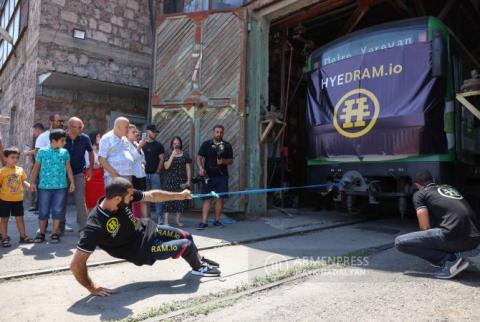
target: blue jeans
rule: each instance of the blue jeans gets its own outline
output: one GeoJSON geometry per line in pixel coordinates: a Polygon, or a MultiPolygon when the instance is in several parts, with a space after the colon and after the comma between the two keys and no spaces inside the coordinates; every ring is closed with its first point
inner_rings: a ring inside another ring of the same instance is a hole
{"type": "MultiPolygon", "coordinates": [[[[160,174],[156,173],[152,173],[152,174],[147,173],[146,176],[146,183],[147,191],[154,189],[159,189],[161,188],[160,179],[160,174]]],[[[162,203],[156,203],[156,210],[157,224],[161,224],[162,220],[163,211],[162,210],[162,203]]],[[[148,210],[149,215],[150,219],[152,217],[150,212],[150,207],[149,205],[148,210]]]]}
{"type": "Polygon", "coordinates": [[[446,239],[445,234],[446,232],[441,228],[434,228],[426,230],[414,232],[398,236],[395,240],[395,247],[400,251],[404,253],[414,255],[426,260],[435,265],[443,265],[445,261],[453,258],[455,253],[467,251],[476,248],[479,244],[480,240],[466,237],[465,239],[455,240],[450,240],[446,239]]]}
{"type": "Polygon", "coordinates": [[[39,220],[48,220],[51,212],[52,219],[57,220],[65,221],[65,206],[67,191],[66,187],[62,189],[38,189],[38,194],[39,220]]]}

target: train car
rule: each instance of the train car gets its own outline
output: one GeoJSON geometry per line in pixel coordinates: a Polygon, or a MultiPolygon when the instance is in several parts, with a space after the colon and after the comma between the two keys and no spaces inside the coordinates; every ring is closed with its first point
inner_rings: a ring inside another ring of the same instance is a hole
{"type": "Polygon", "coordinates": [[[472,69],[478,68],[478,64],[448,28],[435,17],[421,17],[378,25],[349,34],[316,50],[309,56],[307,67],[309,73],[307,119],[309,135],[309,149],[308,164],[310,185],[332,179],[339,179],[344,186],[335,197],[337,201],[343,201],[350,212],[354,208],[355,198],[364,197],[371,203],[381,203],[384,199],[398,200],[398,210],[404,216],[413,188],[411,179],[419,170],[428,169],[439,182],[450,183],[462,188],[476,185],[480,177],[480,122],[467,110],[455,101],[455,96],[472,69]]]}

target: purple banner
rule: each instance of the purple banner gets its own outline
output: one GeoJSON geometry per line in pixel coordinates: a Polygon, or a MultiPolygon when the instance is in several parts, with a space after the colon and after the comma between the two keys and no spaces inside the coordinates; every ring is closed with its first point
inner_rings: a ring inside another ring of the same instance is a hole
{"type": "Polygon", "coordinates": [[[307,117],[310,133],[310,158],[344,156],[391,155],[417,155],[447,152],[447,142],[444,130],[445,80],[432,77],[431,70],[431,43],[418,43],[412,45],[388,49],[340,61],[315,70],[310,73],[308,93],[308,108],[307,117]]]}

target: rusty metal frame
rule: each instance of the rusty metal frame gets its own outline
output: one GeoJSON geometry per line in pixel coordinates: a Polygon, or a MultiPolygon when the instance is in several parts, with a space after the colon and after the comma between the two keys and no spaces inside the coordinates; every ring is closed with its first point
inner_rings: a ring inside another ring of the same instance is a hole
{"type": "Polygon", "coordinates": [[[480,120],[480,110],[467,100],[467,97],[478,96],[480,96],[480,90],[474,90],[476,91],[472,91],[461,93],[457,93],[456,96],[457,101],[458,101],[473,114],[476,118],[480,120]]]}

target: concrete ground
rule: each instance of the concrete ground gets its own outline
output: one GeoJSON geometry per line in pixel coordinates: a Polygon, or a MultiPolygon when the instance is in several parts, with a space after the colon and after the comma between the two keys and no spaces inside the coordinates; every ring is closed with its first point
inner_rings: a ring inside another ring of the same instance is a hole
{"type": "MultiPolygon", "coordinates": [[[[115,289],[119,293],[107,298],[90,297],[86,290],[76,283],[70,272],[46,275],[0,283],[0,293],[8,292],[11,305],[3,310],[1,319],[12,320],[42,321],[55,317],[61,320],[110,320],[124,318],[132,314],[138,314],[165,302],[199,296],[244,284],[258,276],[262,276],[272,272],[264,265],[300,256],[325,256],[341,254],[364,247],[369,247],[391,242],[396,229],[391,230],[393,224],[386,222],[381,224],[380,231],[371,233],[367,224],[350,226],[282,239],[267,240],[246,245],[230,246],[204,251],[204,255],[220,262],[223,274],[222,278],[211,279],[194,277],[188,274],[188,265],[182,260],[170,260],[157,263],[153,266],[137,267],[129,263],[125,263],[93,268],[91,270],[92,279],[103,286],[115,289]],[[35,305],[31,305],[31,298],[35,298],[35,305]]],[[[248,230],[251,237],[263,236],[268,232],[278,233],[280,228],[285,232],[289,227],[298,226],[305,219],[298,215],[297,220],[281,215],[275,218],[271,217],[257,221],[237,223],[222,229],[214,229],[202,231],[204,239],[209,234],[223,234],[233,241],[236,234],[244,235],[248,230]],[[274,222],[277,228],[264,222],[274,222]]],[[[17,267],[21,265],[22,260],[33,264],[30,257],[25,256],[21,258],[16,257],[17,267]]],[[[39,245],[35,247],[52,247],[67,246],[66,242],[60,245],[39,245]]],[[[70,256],[66,256],[56,260],[63,265],[70,256]]],[[[9,258],[5,255],[1,262],[6,262],[9,258]]],[[[326,219],[322,219],[318,223],[327,223],[326,219]]],[[[347,221],[349,217],[338,217],[347,221]]],[[[219,240],[218,235],[212,239],[219,240]]],[[[325,214],[325,218],[332,214],[325,214]]],[[[57,251],[51,255],[56,256],[57,251]]]]}
{"type": "MultiPolygon", "coordinates": [[[[433,272],[434,268],[415,258],[401,254],[392,249],[369,257],[369,265],[351,270],[327,271],[299,281],[285,284],[277,288],[255,294],[240,300],[232,306],[214,311],[208,314],[191,317],[185,321],[341,321],[480,321],[480,308],[477,304],[480,297],[480,271],[473,266],[453,280],[438,280],[426,275],[414,277],[402,273],[412,269],[424,272],[433,272]]],[[[480,265],[480,260],[477,256],[473,261],[480,265]]]]}
{"type": "MultiPolygon", "coordinates": [[[[182,220],[186,225],[185,230],[194,233],[196,242],[200,249],[215,247],[231,243],[236,243],[248,240],[293,232],[298,230],[323,227],[351,222],[359,219],[333,213],[324,213],[320,216],[318,212],[312,212],[304,211],[300,213],[291,210],[289,216],[273,210],[268,216],[254,220],[239,221],[227,226],[223,229],[212,227],[202,231],[195,230],[200,218],[200,213],[187,213],[182,220]]],[[[19,238],[13,217],[9,223],[8,233],[12,240],[12,248],[0,248],[0,279],[6,276],[59,268],[68,266],[78,241],[78,228],[76,223],[74,206],[69,206],[67,213],[67,223],[73,228],[75,232],[67,232],[61,238],[61,244],[50,244],[47,239],[45,243],[20,245],[18,243],[19,238]]],[[[38,216],[26,212],[25,219],[28,236],[34,237],[38,226],[38,216]]],[[[114,260],[108,254],[98,248],[91,257],[89,263],[97,263],[114,260]]]]}
{"type": "MultiPolygon", "coordinates": [[[[342,255],[348,253],[352,256],[361,256],[358,250],[392,244],[395,235],[416,229],[412,222],[395,219],[386,219],[354,224],[298,235],[203,250],[202,254],[221,263],[222,276],[218,278],[200,278],[189,274],[189,266],[182,260],[169,260],[156,263],[152,266],[137,267],[129,262],[90,268],[90,277],[99,285],[114,289],[116,294],[106,298],[90,296],[88,291],[76,282],[70,272],[64,272],[10,280],[0,277],[0,294],[8,294],[8,304],[0,307],[0,321],[44,321],[54,319],[60,321],[84,321],[117,320],[129,317],[137,318],[146,312],[173,301],[197,299],[224,290],[231,290],[264,276],[289,268],[294,263],[342,255]]],[[[363,265],[357,268],[368,273],[361,276],[348,273],[338,278],[327,274],[321,274],[305,281],[306,288],[302,289],[303,282],[285,286],[289,290],[299,286],[299,291],[288,298],[289,291],[284,294],[271,293],[279,302],[264,302],[270,297],[270,293],[259,299],[260,307],[254,310],[248,309],[249,298],[243,299],[234,306],[195,318],[215,320],[315,320],[320,319],[356,320],[355,311],[362,312],[364,320],[375,319],[394,320],[381,310],[391,303],[408,306],[413,302],[413,290],[423,291],[422,298],[430,297],[429,304],[435,308],[444,306],[448,297],[462,296],[451,303],[456,304],[463,301],[465,307],[473,306],[476,293],[471,293],[473,281],[461,279],[452,283],[402,275],[404,268],[429,269],[428,265],[411,257],[401,255],[392,250],[373,257],[371,263],[361,258],[363,265]],[[307,311],[302,303],[306,303],[313,308],[307,311]],[[285,310],[279,308],[282,300],[285,310]],[[296,309],[306,311],[300,315],[296,309]],[[421,285],[436,285],[429,288],[421,285]]],[[[210,228],[204,231],[191,230],[200,247],[220,246],[227,243],[268,237],[314,227],[327,227],[352,222],[355,218],[337,214],[304,211],[296,212],[290,211],[291,216],[275,212],[258,220],[237,222],[222,229],[210,228]]],[[[68,264],[76,242],[75,233],[68,233],[59,245],[14,246],[11,251],[5,253],[3,248],[0,268],[2,276],[44,268],[54,269],[68,264]]],[[[399,319],[403,317],[410,320],[424,316],[398,309],[399,319]]],[[[96,250],[92,260],[113,259],[106,254],[96,250]]],[[[185,221],[191,228],[197,223],[197,217],[188,216],[185,221]]],[[[475,272],[467,278],[475,281],[479,275],[475,272]]],[[[428,311],[418,311],[422,315],[428,311]]]]}

